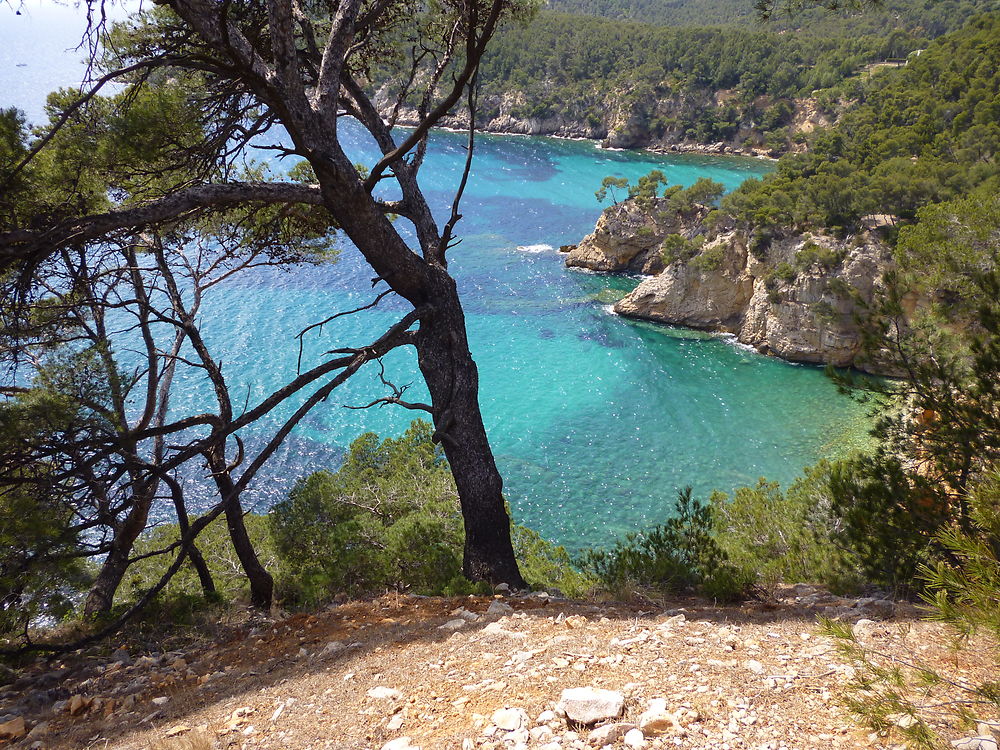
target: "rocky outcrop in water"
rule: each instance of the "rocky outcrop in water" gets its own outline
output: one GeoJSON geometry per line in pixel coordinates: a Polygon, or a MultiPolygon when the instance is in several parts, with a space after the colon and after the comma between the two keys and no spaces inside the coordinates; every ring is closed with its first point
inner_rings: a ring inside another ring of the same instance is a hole
{"type": "Polygon", "coordinates": [[[658,198],[646,201],[630,199],[610,207],[603,212],[596,225],[594,231],[568,252],[566,266],[605,272],[628,272],[648,274],[658,273],[665,268],[662,253],[662,245],[667,236],[678,235],[690,238],[703,232],[702,222],[709,209],[700,205],[682,213],[671,210],[666,199],[658,198]]]}
{"type": "Polygon", "coordinates": [[[594,231],[567,257],[567,265],[602,271],[636,270],[653,274],[615,305],[615,311],[624,316],[735,334],[738,340],[762,352],[792,361],[853,367],[883,373],[884,365],[864,359],[859,321],[880,291],[884,274],[893,265],[890,249],[871,232],[840,239],[820,233],[799,233],[751,245],[747,233],[730,227],[714,234],[698,222],[679,222],[687,239],[702,237],[703,242],[684,257],[663,257],[671,240],[644,227],[667,228],[668,224],[659,224],[655,214],[629,203],[606,210],[594,231]]]}

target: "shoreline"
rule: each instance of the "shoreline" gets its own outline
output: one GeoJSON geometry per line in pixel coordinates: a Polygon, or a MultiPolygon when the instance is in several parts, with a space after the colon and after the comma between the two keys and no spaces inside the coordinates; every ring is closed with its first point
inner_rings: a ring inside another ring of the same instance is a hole
{"type": "MultiPolygon", "coordinates": [[[[743,150],[724,144],[682,143],[666,146],[643,146],[624,148],[602,146],[602,140],[583,136],[563,135],[555,133],[527,133],[504,130],[480,128],[475,129],[477,134],[494,136],[531,138],[535,137],[580,142],[591,142],[596,150],[611,152],[646,153],[658,156],[666,156],[682,154],[736,158],[750,158],[773,163],[778,161],[778,157],[771,156],[750,150],[743,150]]],[[[467,134],[469,129],[450,125],[436,125],[431,129],[458,134],[467,134]]],[[[396,127],[412,129],[416,126],[409,123],[397,123],[396,127]]]]}

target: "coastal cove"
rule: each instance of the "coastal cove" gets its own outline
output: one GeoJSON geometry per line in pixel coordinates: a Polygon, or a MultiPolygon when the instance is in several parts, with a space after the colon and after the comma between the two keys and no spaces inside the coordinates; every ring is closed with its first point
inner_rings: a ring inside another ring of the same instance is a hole
{"type": "MultiPolygon", "coordinates": [[[[730,490],[764,476],[787,484],[805,466],[823,458],[843,455],[865,441],[866,422],[862,408],[839,394],[820,369],[787,364],[739,346],[730,338],[624,319],[611,313],[611,305],[639,282],[639,278],[568,271],[555,247],[577,241],[591,230],[601,210],[592,193],[607,173],[635,179],[657,167],[673,182],[688,185],[705,175],[732,187],[770,167],[757,159],[601,151],[594,143],[538,137],[481,136],[460,226],[463,242],[451,254],[451,264],[463,294],[474,355],[480,368],[482,409],[516,520],[571,548],[607,543],[608,538],[664,520],[678,489],[690,484],[703,499],[714,489],[730,490]]],[[[366,305],[375,293],[362,291],[371,273],[347,246],[336,264],[284,274],[261,274],[219,291],[206,311],[207,331],[228,350],[229,375],[255,398],[294,372],[298,331],[334,312],[366,305]]],[[[260,510],[279,499],[294,478],[310,470],[335,467],[341,450],[363,430],[397,435],[415,415],[390,408],[348,412],[341,404],[360,405],[384,394],[373,366],[313,412],[256,487],[253,501],[260,510]]],[[[435,132],[422,177],[433,206],[443,213],[460,176],[465,135],[435,132]]],[[[391,323],[403,308],[386,299],[375,311],[339,320],[306,341],[304,364],[312,362],[330,347],[361,344],[371,332],[391,323]]],[[[386,377],[398,385],[415,383],[408,397],[424,399],[411,352],[397,352],[386,359],[386,377]]],[[[352,128],[358,162],[369,163],[375,154],[352,128]]]]}
{"type": "MultiPolygon", "coordinates": [[[[610,306],[639,282],[636,278],[596,275],[565,269],[557,247],[577,242],[591,231],[602,209],[593,196],[603,177],[612,174],[634,180],[656,167],[673,183],[688,185],[706,175],[730,189],[773,168],[769,162],[748,158],[600,150],[593,142],[522,136],[484,136],[478,139],[476,160],[458,231],[463,241],[449,256],[463,295],[473,352],[480,369],[484,415],[515,520],[570,548],[607,543],[611,537],[664,520],[680,487],[692,485],[698,497],[755,482],[761,475],[787,484],[808,464],[845,453],[866,441],[865,410],[839,394],[819,368],[786,364],[733,344],[733,339],[624,319],[611,313],[610,306]]],[[[336,263],[319,267],[245,275],[215,290],[204,306],[205,332],[222,357],[232,390],[252,402],[294,374],[298,355],[297,332],[334,313],[370,303],[370,271],[346,245],[336,263]]],[[[335,469],[349,442],[368,429],[387,436],[401,432],[415,413],[391,408],[350,411],[342,406],[364,404],[383,394],[376,367],[370,367],[310,414],[246,495],[247,504],[260,512],[282,498],[297,478],[321,468],[335,469]]],[[[400,307],[388,299],[374,311],[340,320],[305,339],[304,367],[333,348],[363,344],[398,317],[400,307]]],[[[445,212],[461,173],[465,135],[437,131],[420,179],[435,210],[445,212]]],[[[412,352],[403,351],[386,358],[386,377],[400,385],[419,381],[412,352]]],[[[15,74],[34,98],[51,82],[51,71],[31,85],[38,68],[31,59],[15,70],[0,68],[0,83],[15,74]]],[[[271,431],[297,404],[291,404],[244,438],[250,443],[271,431]]],[[[352,130],[357,161],[370,164],[375,152],[352,130]]],[[[176,409],[188,409],[205,395],[182,387],[176,409]]],[[[37,123],[39,100],[4,102],[24,107],[37,123]]],[[[70,83],[79,73],[68,56],[62,80],[70,83]]],[[[407,396],[422,401],[421,387],[414,386],[407,396]]]]}

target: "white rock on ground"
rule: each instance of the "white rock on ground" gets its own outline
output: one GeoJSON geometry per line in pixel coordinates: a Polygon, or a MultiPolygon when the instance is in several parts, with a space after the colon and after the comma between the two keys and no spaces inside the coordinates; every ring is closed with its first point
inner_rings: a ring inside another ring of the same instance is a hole
{"type": "Polygon", "coordinates": [[[998,743],[993,737],[971,737],[952,741],[952,746],[958,750],[998,750],[998,743]]]}
{"type": "Polygon", "coordinates": [[[634,724],[626,723],[612,723],[598,727],[591,731],[588,736],[588,740],[591,745],[598,747],[615,743],[622,739],[627,733],[636,728],[634,724]]]}
{"type": "Polygon", "coordinates": [[[587,725],[594,724],[601,721],[617,718],[621,714],[624,704],[624,697],[620,692],[588,687],[564,689],[558,707],[565,713],[568,719],[587,725]]]}
{"type": "Polygon", "coordinates": [[[513,607],[500,600],[494,600],[489,606],[485,613],[487,617],[500,617],[514,612],[513,607]]]}
{"type": "Polygon", "coordinates": [[[645,748],[647,744],[643,732],[638,729],[633,729],[626,733],[623,739],[624,744],[628,747],[637,750],[645,748]]]}
{"type": "Polygon", "coordinates": [[[506,708],[499,709],[492,714],[491,719],[492,723],[502,730],[509,731],[515,731],[527,726],[529,720],[525,711],[519,708],[506,708]]]}
{"type": "Polygon", "coordinates": [[[673,714],[667,711],[667,703],[665,699],[651,699],[647,705],[647,709],[640,717],[638,726],[644,734],[649,735],[661,734],[675,729],[681,725],[673,714]]]}
{"type": "Polygon", "coordinates": [[[420,747],[411,744],[411,740],[408,736],[403,736],[385,743],[380,750],[420,750],[420,747]]]}
{"type": "Polygon", "coordinates": [[[397,690],[392,688],[381,686],[370,688],[367,692],[368,697],[375,699],[382,699],[397,700],[402,698],[403,694],[397,690]]]}

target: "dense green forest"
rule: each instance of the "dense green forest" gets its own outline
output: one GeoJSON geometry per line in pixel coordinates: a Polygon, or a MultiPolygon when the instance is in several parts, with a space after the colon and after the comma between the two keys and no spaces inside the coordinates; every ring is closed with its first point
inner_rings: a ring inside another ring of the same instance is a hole
{"type": "Polygon", "coordinates": [[[738,88],[747,95],[792,96],[834,84],[866,62],[878,59],[904,57],[924,42],[903,30],[877,36],[824,38],[776,33],[767,29],[711,28],[681,29],[544,12],[530,25],[509,29],[494,46],[483,67],[483,83],[488,88],[503,84],[521,88],[547,84],[571,98],[587,87],[615,88],[624,84],[655,86],[665,84],[670,90],[738,88]]]}
{"type": "Polygon", "coordinates": [[[874,34],[897,28],[914,31],[931,36],[937,36],[961,27],[963,20],[978,12],[998,9],[995,0],[892,0],[882,3],[876,8],[865,8],[863,13],[855,9],[836,13],[820,8],[797,9],[794,14],[778,13],[765,23],[759,19],[753,4],[736,0],[547,0],[547,8],[563,12],[673,26],[697,26],[733,24],[767,26],[777,30],[793,29],[815,33],[835,30],[874,34]]]}
{"type": "Polygon", "coordinates": [[[601,138],[612,135],[612,146],[635,146],[722,142],[785,151],[813,125],[802,127],[803,116],[824,124],[837,116],[852,92],[843,88],[863,80],[881,63],[899,64],[941,34],[960,28],[975,12],[994,7],[996,2],[889,4],[875,14],[844,19],[816,9],[796,19],[799,25],[793,32],[779,23],[729,23],[741,13],[751,19],[751,6],[734,2],[648,3],[551,2],[548,6],[560,12],[543,11],[530,23],[510,26],[496,41],[482,66],[482,122],[495,122],[493,129],[511,129],[511,121],[534,121],[528,132],[555,132],[601,138]],[[807,114],[802,112],[803,98],[812,98],[807,114]]]}
{"type": "Polygon", "coordinates": [[[759,226],[787,228],[855,226],[863,216],[876,213],[912,220],[921,207],[962,196],[976,189],[994,193],[999,185],[996,157],[1000,147],[1000,18],[985,15],[971,22],[965,29],[938,39],[904,68],[875,78],[854,90],[857,101],[836,127],[815,134],[808,153],[785,156],[779,163],[777,172],[762,181],[750,181],[728,199],[726,205],[736,216],[759,226]]]}

